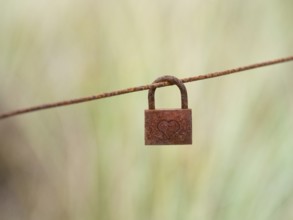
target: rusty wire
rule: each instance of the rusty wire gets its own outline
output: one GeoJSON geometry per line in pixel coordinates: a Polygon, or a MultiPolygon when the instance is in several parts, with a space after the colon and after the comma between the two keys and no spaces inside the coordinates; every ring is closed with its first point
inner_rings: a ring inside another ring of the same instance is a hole
{"type": "MultiPolygon", "coordinates": [[[[36,106],[20,109],[1,114],[0,115],[0,120],[18,115],[46,109],[53,108],[81,103],[110,97],[135,92],[146,90],[153,88],[165,87],[171,85],[171,83],[165,82],[160,82],[158,83],[150,84],[141,86],[124,89],[110,92],[103,93],[96,95],[79,98],[57,102],[44,104],[36,106]]],[[[180,80],[184,83],[186,83],[201,80],[217,77],[240,72],[253,69],[267,66],[286,62],[293,61],[293,56],[282,58],[263,62],[249,65],[231,69],[227,70],[210,73],[182,79],[180,80]]]]}

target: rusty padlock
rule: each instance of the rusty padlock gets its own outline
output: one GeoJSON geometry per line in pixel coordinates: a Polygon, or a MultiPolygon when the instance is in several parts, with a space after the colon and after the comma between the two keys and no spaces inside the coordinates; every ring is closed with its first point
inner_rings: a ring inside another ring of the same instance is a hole
{"type": "Polygon", "coordinates": [[[176,84],[179,88],[181,93],[181,109],[155,109],[155,92],[156,88],[149,89],[148,98],[149,109],[145,111],[145,145],[181,145],[192,144],[192,113],[191,109],[188,109],[188,102],[187,91],[185,86],[178,78],[171,76],[162,76],[154,81],[153,83],[164,82],[166,81],[172,84],[176,84]]]}

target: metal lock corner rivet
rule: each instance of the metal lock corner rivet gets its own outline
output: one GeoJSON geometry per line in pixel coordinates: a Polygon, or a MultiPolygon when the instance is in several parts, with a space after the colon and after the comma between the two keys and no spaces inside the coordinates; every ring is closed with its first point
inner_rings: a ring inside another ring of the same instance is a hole
{"type": "Polygon", "coordinates": [[[172,84],[176,84],[180,90],[181,94],[181,109],[155,109],[155,92],[156,88],[149,89],[148,98],[149,109],[145,110],[145,145],[181,145],[192,144],[192,113],[191,109],[188,109],[188,102],[187,91],[185,86],[178,78],[171,76],[161,76],[152,83],[164,82],[168,82],[172,84]]]}

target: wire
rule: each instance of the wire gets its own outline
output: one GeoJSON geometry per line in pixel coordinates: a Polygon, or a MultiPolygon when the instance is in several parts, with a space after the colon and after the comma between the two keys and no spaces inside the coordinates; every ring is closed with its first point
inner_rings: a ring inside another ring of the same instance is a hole
{"type": "MultiPolygon", "coordinates": [[[[139,91],[147,90],[151,88],[157,88],[161,87],[170,86],[171,84],[167,82],[161,82],[157,83],[151,84],[135,87],[114,91],[91,96],[84,97],[68,100],[57,102],[44,104],[16,110],[1,114],[0,115],[0,120],[11,117],[23,114],[42,110],[75,104],[80,103],[116,96],[139,91]]],[[[263,62],[249,65],[223,71],[215,72],[197,76],[181,79],[182,82],[185,83],[201,80],[213,78],[231,74],[249,70],[267,66],[286,62],[293,61],[293,56],[282,58],[263,62]]]]}

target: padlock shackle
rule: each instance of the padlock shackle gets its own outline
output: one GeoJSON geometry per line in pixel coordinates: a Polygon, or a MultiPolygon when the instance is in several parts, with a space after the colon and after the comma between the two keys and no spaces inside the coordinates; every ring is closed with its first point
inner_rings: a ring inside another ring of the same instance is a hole
{"type": "MultiPolygon", "coordinates": [[[[166,75],[156,79],[153,83],[166,82],[166,81],[170,83],[171,84],[176,84],[180,90],[181,94],[181,108],[184,109],[188,109],[188,100],[187,91],[185,85],[177,78],[173,76],[167,75],[166,75]]],[[[155,94],[156,88],[152,88],[150,89],[149,90],[148,95],[149,109],[155,109],[155,94]]]]}

